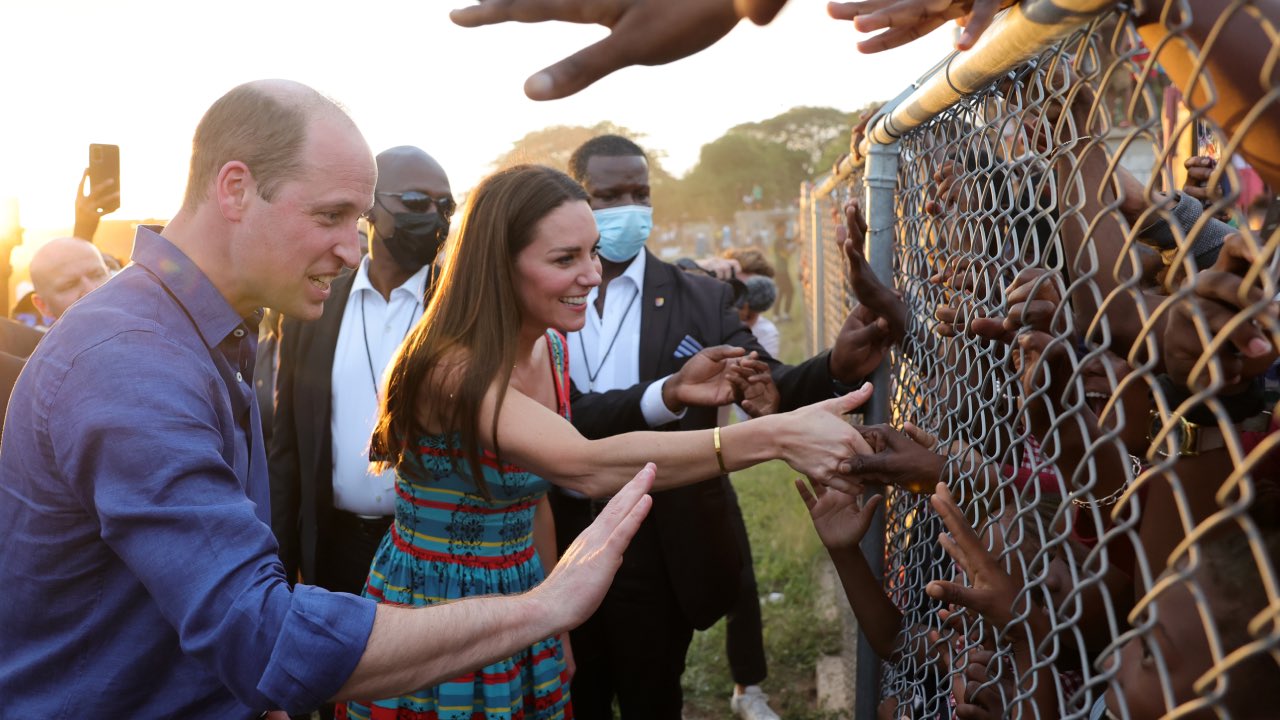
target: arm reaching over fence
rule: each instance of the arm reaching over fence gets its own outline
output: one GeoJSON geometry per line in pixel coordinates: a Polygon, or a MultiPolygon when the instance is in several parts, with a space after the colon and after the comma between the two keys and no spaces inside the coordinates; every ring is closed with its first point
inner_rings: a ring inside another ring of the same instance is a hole
{"type": "Polygon", "coordinates": [[[1014,0],[864,0],[860,2],[832,2],[828,4],[828,12],[834,19],[853,20],[856,29],[860,32],[887,31],[857,44],[862,53],[873,53],[901,46],[929,33],[951,20],[965,28],[955,43],[958,50],[969,50],[990,25],[999,10],[1014,4],[1014,0]]]}
{"type": "MultiPolygon", "coordinates": [[[[530,76],[525,84],[526,95],[533,100],[552,100],[572,95],[617,70],[634,65],[656,65],[665,64],[698,52],[712,45],[734,28],[740,19],[733,0],[585,0],[577,3],[559,0],[483,0],[477,4],[452,11],[451,20],[467,28],[513,21],[531,23],[555,20],[576,23],[601,25],[610,29],[609,36],[530,76]]],[[[739,1],[758,13],[751,18],[758,22],[766,17],[763,0],[739,1]]]]}

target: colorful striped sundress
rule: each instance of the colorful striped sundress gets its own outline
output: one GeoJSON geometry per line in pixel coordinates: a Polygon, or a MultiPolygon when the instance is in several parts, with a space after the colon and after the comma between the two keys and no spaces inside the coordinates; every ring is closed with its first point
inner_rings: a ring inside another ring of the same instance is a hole
{"type": "MultiPolygon", "coordinates": [[[[534,509],[550,486],[544,479],[508,464],[499,471],[493,455],[482,455],[483,472],[493,500],[486,500],[476,489],[454,433],[449,436],[424,436],[417,459],[434,480],[411,480],[399,473],[396,484],[396,519],[375,556],[363,594],[381,603],[420,606],[471,596],[521,593],[542,582],[545,574],[532,542],[534,509]]],[[[337,717],[364,720],[554,720],[572,718],[565,658],[559,640],[553,636],[509,658],[444,683],[406,696],[338,707],[337,717]]],[[[560,414],[569,418],[569,383],[563,337],[552,331],[547,334],[560,414]]]]}

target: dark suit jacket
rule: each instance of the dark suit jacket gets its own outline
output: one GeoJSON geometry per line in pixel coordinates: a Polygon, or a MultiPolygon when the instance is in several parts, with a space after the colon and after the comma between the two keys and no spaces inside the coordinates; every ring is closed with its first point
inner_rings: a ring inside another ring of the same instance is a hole
{"type": "Polygon", "coordinates": [[[30,327],[23,323],[8,318],[0,317],[0,352],[4,352],[19,358],[28,358],[44,334],[43,332],[30,327]]]}
{"type": "Polygon", "coordinates": [[[333,360],[344,311],[355,277],[355,272],[348,272],[333,281],[330,297],[326,300],[321,318],[308,322],[285,318],[281,327],[272,438],[269,459],[271,494],[272,526],[280,546],[280,556],[290,583],[296,581],[299,569],[309,582],[316,577],[318,540],[329,532],[333,507],[332,474],[332,454],[330,416],[333,360]]]}
{"type": "Polygon", "coordinates": [[[0,317],[0,430],[2,430],[4,417],[7,410],[8,401],[20,372],[25,364],[25,360],[34,350],[44,333],[19,322],[6,318],[0,317]]]}
{"type": "MultiPolygon", "coordinates": [[[[782,411],[832,397],[834,389],[825,352],[797,366],[787,366],[772,358],[738,317],[730,286],[711,278],[689,274],[649,254],[642,293],[639,357],[639,386],[605,393],[572,393],[573,424],[587,438],[599,438],[648,428],[639,409],[640,398],[650,383],[677,371],[686,362],[673,354],[686,334],[705,347],[726,344],[754,350],[773,367],[773,376],[782,397],[782,411]]],[[[739,585],[740,555],[728,519],[727,495],[720,477],[677,489],[655,493],[653,507],[645,522],[658,525],[664,562],[682,610],[693,627],[704,629],[723,616],[734,600],[739,585]]],[[[661,430],[707,429],[716,426],[716,408],[689,408],[685,417],[661,430]]]]}
{"type": "MultiPolygon", "coordinates": [[[[271,483],[272,525],[280,546],[280,556],[290,582],[295,581],[299,569],[307,582],[315,579],[320,539],[329,535],[333,508],[331,415],[333,359],[345,309],[355,278],[355,271],[349,271],[333,281],[330,297],[325,302],[321,319],[307,322],[285,317],[280,330],[274,417],[268,469],[271,483]]],[[[427,278],[427,292],[431,291],[436,274],[432,271],[427,278]]]]}

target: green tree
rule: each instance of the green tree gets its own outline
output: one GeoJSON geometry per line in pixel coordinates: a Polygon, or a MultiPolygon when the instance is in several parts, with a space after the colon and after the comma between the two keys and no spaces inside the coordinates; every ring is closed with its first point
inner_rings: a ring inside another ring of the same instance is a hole
{"type": "Polygon", "coordinates": [[[795,200],[800,183],[809,177],[807,170],[808,157],[803,151],[791,149],[779,143],[732,131],[713,142],[703,146],[698,164],[684,179],[681,186],[691,217],[709,216],[719,222],[730,222],[735,212],[744,208],[743,197],[753,194],[757,185],[762,189],[759,207],[767,208],[790,205],[795,200]]]}
{"type": "Polygon", "coordinates": [[[848,152],[850,131],[863,113],[880,105],[873,103],[852,113],[829,107],[795,107],[773,118],[734,126],[720,138],[704,146],[699,162],[681,183],[686,216],[711,218],[718,222],[731,222],[734,212],[745,208],[743,198],[759,187],[763,192],[756,208],[784,207],[795,202],[800,182],[825,174],[841,154],[848,152]]]}
{"type": "Polygon", "coordinates": [[[740,124],[729,130],[729,134],[738,134],[775,144],[804,155],[803,168],[806,174],[811,176],[826,170],[819,165],[831,146],[842,143],[847,148],[849,132],[857,115],[833,108],[800,106],[791,109],[777,116],[758,122],[740,124]]]}
{"type": "Polygon", "coordinates": [[[882,103],[874,102],[852,112],[847,112],[829,107],[798,106],[767,120],[735,126],[728,132],[748,135],[765,141],[774,142],[807,155],[805,169],[810,177],[821,175],[826,172],[840,155],[848,151],[850,132],[863,113],[876,110],[882,103]]]}

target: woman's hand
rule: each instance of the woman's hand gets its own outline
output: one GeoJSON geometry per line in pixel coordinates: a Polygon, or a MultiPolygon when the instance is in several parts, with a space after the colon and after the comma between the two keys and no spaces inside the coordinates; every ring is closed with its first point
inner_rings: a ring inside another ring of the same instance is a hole
{"type": "Polygon", "coordinates": [[[858,480],[851,475],[852,465],[850,460],[854,455],[871,453],[870,447],[844,416],[861,406],[870,398],[874,387],[866,382],[859,390],[840,397],[807,406],[787,413],[770,416],[760,421],[769,420],[775,422],[773,437],[778,446],[780,458],[798,472],[816,481],[833,488],[851,492],[860,487],[858,480]]]}

